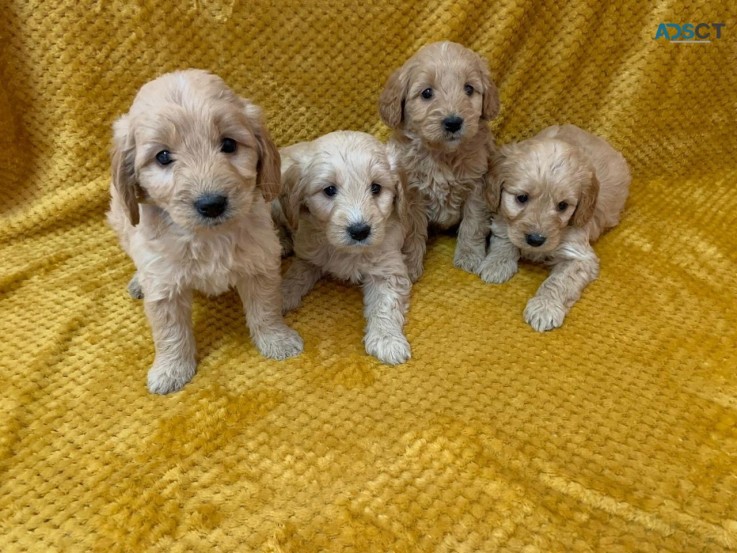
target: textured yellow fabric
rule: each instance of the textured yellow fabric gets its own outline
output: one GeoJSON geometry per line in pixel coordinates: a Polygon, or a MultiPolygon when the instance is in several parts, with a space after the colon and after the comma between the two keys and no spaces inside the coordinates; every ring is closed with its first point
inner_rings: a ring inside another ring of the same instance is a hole
{"type": "Polygon", "coordinates": [[[10,0],[0,21],[0,551],[262,551],[267,552],[716,551],[737,549],[737,194],[736,3],[550,1],[346,2],[30,2],[10,0]],[[509,284],[493,287],[452,267],[453,238],[443,236],[430,244],[426,274],[414,288],[407,331],[415,357],[402,367],[384,367],[363,352],[360,290],[335,282],[322,282],[288,321],[305,337],[306,353],[281,363],[261,359],[250,342],[236,294],[196,299],[194,319],[200,362],[197,377],[180,393],[165,397],[147,394],[145,383],[154,348],[141,305],[124,292],[133,268],[104,222],[108,183],[110,124],[127,109],[139,85],[163,72],[192,65],[216,71],[238,92],[264,105],[274,137],[283,145],[338,129],[359,129],[387,137],[375,104],[388,73],[426,42],[445,38],[463,42],[488,58],[502,97],[502,115],[492,124],[500,142],[527,137],[549,124],[570,122],[608,137],[630,160],[635,180],[623,223],[597,244],[603,271],[558,331],[537,335],[522,321],[522,309],[546,274],[543,268],[526,264],[509,284]],[[727,23],[712,44],[671,44],[654,38],[659,22],[727,23]]]}

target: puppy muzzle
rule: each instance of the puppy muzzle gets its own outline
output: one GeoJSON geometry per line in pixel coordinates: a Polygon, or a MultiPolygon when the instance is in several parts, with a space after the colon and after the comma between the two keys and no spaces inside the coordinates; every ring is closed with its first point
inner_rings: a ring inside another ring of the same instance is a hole
{"type": "Polygon", "coordinates": [[[364,222],[360,222],[352,224],[347,227],[346,231],[351,240],[357,243],[362,243],[366,241],[370,236],[372,231],[371,226],[364,222]]]}
{"type": "Polygon", "coordinates": [[[222,216],[226,212],[228,205],[228,197],[221,194],[204,194],[197,199],[194,203],[194,207],[201,217],[208,219],[216,219],[222,216]]]}
{"type": "Polygon", "coordinates": [[[223,191],[215,191],[199,194],[191,203],[191,209],[193,214],[192,221],[196,226],[204,228],[210,228],[218,226],[224,223],[231,218],[235,202],[231,196],[223,191]]]}
{"type": "Polygon", "coordinates": [[[543,245],[547,241],[547,237],[542,235],[538,233],[531,233],[525,235],[525,241],[528,245],[532,247],[537,248],[543,245]]]}
{"type": "Polygon", "coordinates": [[[464,124],[464,120],[462,117],[455,115],[451,115],[444,118],[441,123],[444,132],[448,140],[452,141],[460,139],[464,124]]]}
{"type": "Polygon", "coordinates": [[[381,228],[373,225],[365,220],[349,223],[339,229],[336,236],[331,242],[340,249],[359,252],[379,245],[383,239],[383,233],[381,228]]]}

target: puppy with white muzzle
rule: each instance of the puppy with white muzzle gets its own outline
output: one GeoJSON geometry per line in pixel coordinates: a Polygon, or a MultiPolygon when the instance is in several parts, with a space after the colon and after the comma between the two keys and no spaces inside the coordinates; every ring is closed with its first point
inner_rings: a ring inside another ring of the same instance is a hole
{"type": "Polygon", "coordinates": [[[372,136],[361,132],[340,131],[328,134],[313,141],[296,144],[281,150],[283,190],[279,204],[273,207],[277,218],[291,230],[295,257],[285,275],[283,285],[284,309],[290,310],[298,307],[302,299],[324,274],[363,285],[366,325],[364,343],[368,353],[389,364],[403,363],[410,358],[411,350],[403,331],[411,287],[411,281],[402,250],[412,233],[403,180],[388,158],[386,146],[372,136]]]}
{"type": "MultiPolygon", "coordinates": [[[[488,64],[476,53],[454,42],[439,42],[425,46],[390,76],[379,99],[379,109],[382,120],[395,131],[388,145],[407,174],[409,186],[420,192],[424,208],[413,213],[426,225],[447,229],[459,225],[454,261],[456,266],[470,272],[476,272],[486,252],[489,215],[482,197],[483,176],[487,171],[487,159],[495,143],[486,123],[497,115],[499,108],[498,90],[490,78],[488,64]]],[[[415,258],[408,258],[410,272],[421,272],[425,246],[421,245],[415,258]]]]}
{"type": "Polygon", "coordinates": [[[503,146],[491,161],[485,192],[493,216],[491,241],[488,254],[479,271],[481,278],[488,283],[502,283],[510,279],[517,271],[520,256],[533,261],[544,262],[552,267],[552,272],[526,306],[524,318],[536,331],[547,331],[561,326],[567,313],[579,298],[584,288],[598,276],[599,261],[591,245],[607,230],[617,225],[627,198],[631,176],[625,158],[604,140],[572,125],[550,126],[531,139],[503,146]]]}
{"type": "Polygon", "coordinates": [[[280,192],[280,159],[257,106],[235,95],[219,77],[200,70],[188,70],[166,74],[141,87],[129,112],[115,122],[112,161],[111,207],[107,218],[138,270],[128,286],[132,297],[143,298],[156,349],[155,359],[148,375],[148,389],[154,393],[168,393],[181,389],[195,374],[196,356],[191,317],[192,293],[195,289],[208,294],[218,294],[236,286],[243,303],[252,340],[263,355],[279,360],[299,354],[304,347],[300,336],[283,322],[280,283],[280,248],[268,203],[280,192]]]}

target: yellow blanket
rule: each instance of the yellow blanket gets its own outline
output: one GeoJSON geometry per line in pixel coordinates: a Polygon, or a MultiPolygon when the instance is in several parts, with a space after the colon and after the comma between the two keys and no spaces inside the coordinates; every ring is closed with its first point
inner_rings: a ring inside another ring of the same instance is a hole
{"type": "Polygon", "coordinates": [[[0,551],[263,551],[268,552],[715,551],[737,549],[737,136],[736,3],[545,1],[350,2],[184,1],[10,2],[0,16],[0,551]],[[405,365],[387,368],[363,352],[360,290],[342,283],[323,281],[288,320],[305,337],[306,353],[286,362],[265,361],[250,342],[236,294],[196,299],[194,319],[200,362],[197,376],[180,394],[151,396],[144,386],[154,347],[141,305],[124,292],[133,268],[103,220],[108,201],[110,126],[144,82],[165,71],[192,66],[210,69],[265,108],[274,137],[283,145],[338,129],[363,130],[387,137],[375,106],[386,77],[422,44],[439,39],[457,40],[485,55],[501,91],[503,110],[492,126],[500,143],[529,136],[549,124],[569,122],[605,136],[627,156],[634,174],[632,192],[623,222],[596,245],[603,269],[560,329],[540,336],[523,323],[522,309],[547,272],[528,264],[507,284],[494,287],[452,267],[453,238],[439,238],[429,247],[426,274],[414,288],[407,331],[415,357],[405,365]],[[712,23],[708,43],[673,43],[657,35],[660,23],[712,23]]]}

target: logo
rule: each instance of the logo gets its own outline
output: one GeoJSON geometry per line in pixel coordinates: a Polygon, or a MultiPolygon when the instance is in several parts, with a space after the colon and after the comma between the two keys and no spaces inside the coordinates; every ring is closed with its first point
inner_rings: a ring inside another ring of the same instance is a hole
{"type": "Polygon", "coordinates": [[[714,40],[718,40],[722,38],[722,30],[726,23],[686,23],[682,24],[674,23],[660,23],[654,39],[659,40],[663,38],[672,43],[710,43],[714,40]]]}

